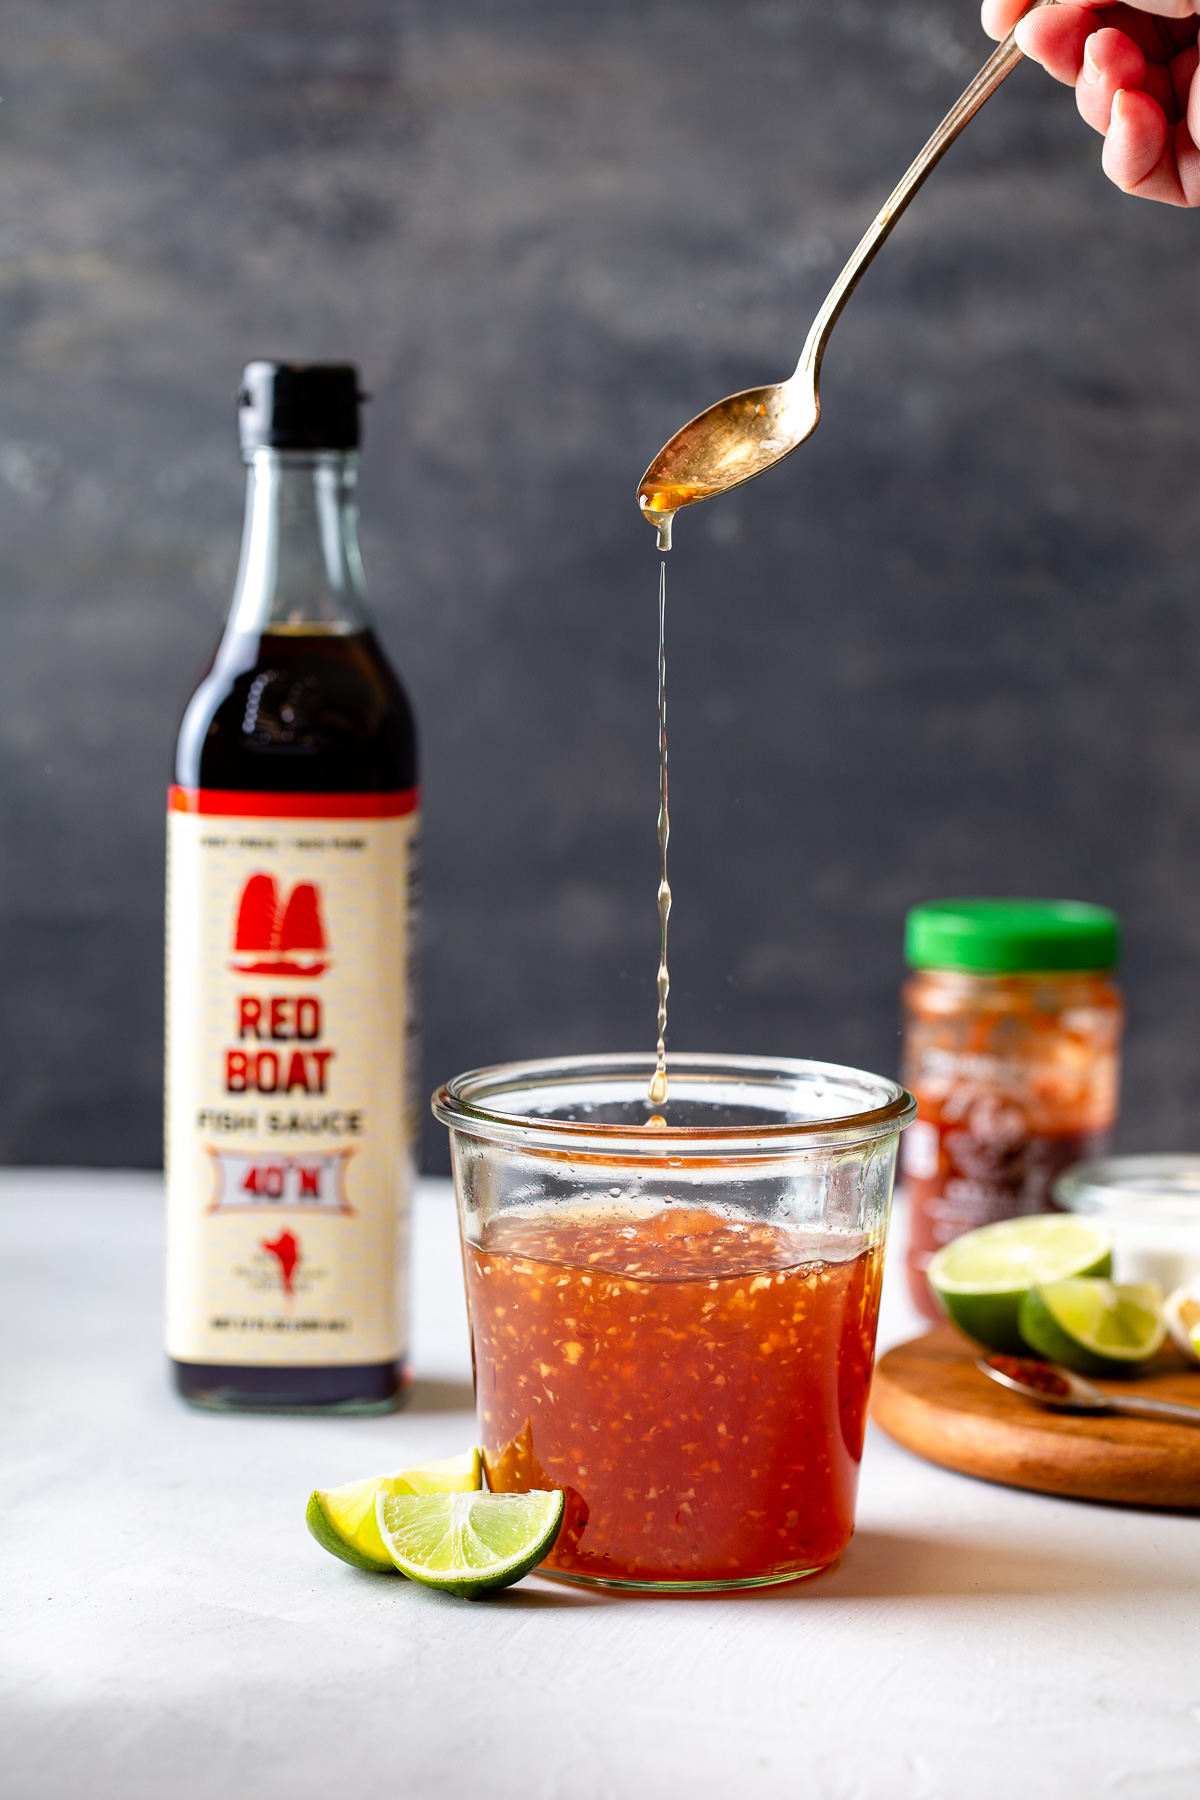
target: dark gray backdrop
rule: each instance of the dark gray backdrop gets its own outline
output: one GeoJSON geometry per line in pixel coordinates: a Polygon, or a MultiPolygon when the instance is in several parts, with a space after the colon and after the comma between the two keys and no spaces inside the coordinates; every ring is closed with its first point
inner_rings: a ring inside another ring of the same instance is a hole
{"type": "MultiPolygon", "coordinates": [[[[231,395],[246,356],[357,358],[372,394],[364,470],[365,547],[377,616],[422,719],[428,828],[427,1083],[485,1059],[652,1044],[655,954],[655,557],[633,493],[648,456],[688,415],[730,390],[787,373],[827,283],[893,181],[986,52],[974,0],[499,0],[9,0],[0,113],[0,756],[0,1156],[9,1161],[153,1164],[159,1161],[162,807],[178,713],[218,630],[234,567],[242,504],[231,395]]],[[[791,463],[737,496],[684,517],[670,567],[674,1046],[810,1054],[892,1070],[903,909],[938,892],[1046,893],[1105,900],[1125,916],[1131,1013],[1124,1142],[1158,1148],[1200,1145],[1200,601],[1198,220],[1117,195],[1068,93],[1023,67],[955,148],[850,306],[827,357],[820,432],[791,463]]]]}

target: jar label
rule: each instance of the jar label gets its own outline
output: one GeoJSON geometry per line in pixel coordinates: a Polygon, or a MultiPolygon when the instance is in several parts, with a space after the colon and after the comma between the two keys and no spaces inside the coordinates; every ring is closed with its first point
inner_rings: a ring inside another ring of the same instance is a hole
{"type": "Polygon", "coordinates": [[[278,795],[172,788],[168,818],[167,1044],[167,1351],[179,1361],[238,1366],[361,1365],[391,1361],[406,1350],[406,1248],[416,1110],[415,911],[419,812],[415,790],[389,794],[278,795]]]}

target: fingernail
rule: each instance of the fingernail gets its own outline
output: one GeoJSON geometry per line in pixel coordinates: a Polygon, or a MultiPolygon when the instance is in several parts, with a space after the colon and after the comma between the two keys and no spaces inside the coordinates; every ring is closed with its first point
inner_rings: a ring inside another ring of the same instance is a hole
{"type": "Polygon", "coordinates": [[[1080,81],[1089,84],[1093,84],[1101,78],[1101,70],[1094,50],[1095,33],[1086,40],[1080,74],[1080,81]]]}
{"type": "Polygon", "coordinates": [[[1125,102],[1126,98],[1126,90],[1116,90],[1113,98],[1112,111],[1110,122],[1125,122],[1126,114],[1125,102]]]}

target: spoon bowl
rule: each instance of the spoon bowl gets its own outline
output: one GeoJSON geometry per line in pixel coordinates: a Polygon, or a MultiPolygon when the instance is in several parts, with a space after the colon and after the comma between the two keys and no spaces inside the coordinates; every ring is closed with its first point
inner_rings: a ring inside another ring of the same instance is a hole
{"type": "Polygon", "coordinates": [[[986,1359],[979,1359],[976,1366],[994,1382],[1052,1409],[1076,1411],[1109,1411],[1112,1404],[1110,1397],[1089,1381],[1059,1366],[1032,1359],[997,1355],[986,1359]]]}
{"type": "Polygon", "coordinates": [[[1043,1407],[1062,1411],[1092,1413],[1117,1413],[1160,1421],[1200,1427],[1200,1406],[1165,1400],[1138,1394],[1112,1394],[1059,1365],[1028,1358],[995,1355],[977,1360],[976,1367],[988,1378],[1043,1407]]]}
{"type": "Polygon", "coordinates": [[[791,453],[818,425],[820,407],[815,379],[805,386],[798,375],[789,381],[736,393],[708,408],[682,428],[656,457],[639,486],[639,503],[647,520],[659,530],[659,550],[670,550],[673,515],[684,506],[729,491],[749,481],[791,453]]]}

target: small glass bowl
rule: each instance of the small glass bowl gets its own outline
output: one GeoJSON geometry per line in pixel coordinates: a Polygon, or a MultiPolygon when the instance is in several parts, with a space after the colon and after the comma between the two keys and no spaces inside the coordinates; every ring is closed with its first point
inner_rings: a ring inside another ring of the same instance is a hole
{"type": "Polygon", "coordinates": [[[1054,1199],[1061,1208],[1102,1221],[1112,1233],[1113,1279],[1119,1282],[1157,1282],[1165,1295],[1200,1276],[1200,1155],[1159,1154],[1114,1157],[1076,1164],[1061,1175],[1054,1185],[1054,1199]]]}

